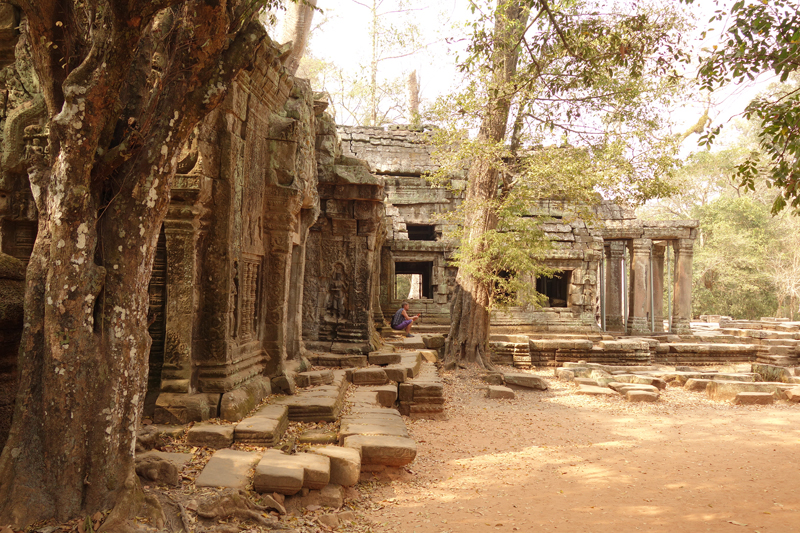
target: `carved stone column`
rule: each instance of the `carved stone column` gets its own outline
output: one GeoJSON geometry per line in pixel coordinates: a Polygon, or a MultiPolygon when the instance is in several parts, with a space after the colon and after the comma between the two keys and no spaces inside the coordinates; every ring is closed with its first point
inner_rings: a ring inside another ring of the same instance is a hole
{"type": "Polygon", "coordinates": [[[167,290],[165,314],[166,331],[161,386],[161,391],[171,393],[191,393],[192,363],[192,354],[195,306],[199,284],[197,280],[198,269],[196,253],[197,247],[199,210],[184,206],[171,206],[164,224],[167,258],[167,290]]]}
{"type": "Polygon", "coordinates": [[[664,265],[666,246],[663,244],[653,245],[652,258],[652,262],[653,274],[652,272],[653,286],[652,294],[653,298],[653,308],[655,327],[654,333],[664,333],[663,323],[664,319],[663,307],[664,285],[664,265]]]}
{"type": "Polygon", "coordinates": [[[605,290],[606,328],[610,331],[622,331],[624,326],[622,300],[623,286],[622,279],[623,273],[622,264],[624,256],[625,246],[623,242],[619,241],[610,241],[605,249],[606,266],[605,279],[605,290]]]}
{"type": "Polygon", "coordinates": [[[672,333],[680,335],[685,334],[691,334],[690,322],[691,318],[692,263],[693,259],[693,239],[681,239],[674,242],[675,262],[673,315],[672,322],[672,333]]]}
{"type": "Polygon", "coordinates": [[[652,243],[651,239],[633,239],[631,246],[631,269],[630,280],[632,297],[630,303],[627,333],[631,335],[650,334],[649,309],[650,300],[649,295],[649,279],[648,281],[652,243]]]}

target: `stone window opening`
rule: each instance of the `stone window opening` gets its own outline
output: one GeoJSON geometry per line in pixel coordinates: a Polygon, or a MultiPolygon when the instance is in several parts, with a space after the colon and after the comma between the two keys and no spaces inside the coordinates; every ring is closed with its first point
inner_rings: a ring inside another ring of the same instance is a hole
{"type": "Polygon", "coordinates": [[[417,224],[406,224],[409,241],[436,241],[437,238],[435,225],[417,224]]]}
{"type": "Polygon", "coordinates": [[[433,261],[428,261],[424,262],[395,262],[395,299],[401,300],[414,299],[433,299],[433,293],[432,277],[433,265],[433,261]]]}
{"type": "Polygon", "coordinates": [[[572,271],[567,270],[555,273],[551,278],[542,277],[536,278],[536,291],[548,298],[548,307],[568,307],[568,303],[569,285],[572,271]]]}

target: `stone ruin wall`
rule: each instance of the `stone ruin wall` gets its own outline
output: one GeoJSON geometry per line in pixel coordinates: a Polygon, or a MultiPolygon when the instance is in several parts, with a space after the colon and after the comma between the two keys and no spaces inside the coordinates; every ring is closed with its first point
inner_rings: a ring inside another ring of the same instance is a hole
{"type": "MultiPolygon", "coordinates": [[[[218,416],[232,420],[240,418],[272,391],[293,392],[294,382],[286,375],[307,365],[305,342],[317,348],[343,352],[368,353],[375,341],[372,303],[376,300],[376,272],[385,233],[382,180],[371,175],[364,163],[342,154],[332,119],[326,114],[327,96],[313,93],[307,81],[294,78],[284,68],[285,50],[269,41],[262,46],[251,69],[239,75],[222,106],[200,123],[180,156],[170,204],[159,239],[150,288],[152,346],[146,408],[157,423],[184,423],[218,416]]],[[[25,262],[32,251],[37,217],[27,181],[26,149],[46,145],[45,114],[37,99],[34,77],[23,57],[14,63],[0,52],[0,95],[4,96],[0,124],[4,134],[0,170],[0,250],[25,262]]],[[[13,398],[17,348],[6,342],[0,360],[0,416],[4,421],[4,399],[13,398]]],[[[9,18],[0,4],[0,26],[9,18]]],[[[4,27],[0,27],[0,46],[5,40],[4,27]]]]}

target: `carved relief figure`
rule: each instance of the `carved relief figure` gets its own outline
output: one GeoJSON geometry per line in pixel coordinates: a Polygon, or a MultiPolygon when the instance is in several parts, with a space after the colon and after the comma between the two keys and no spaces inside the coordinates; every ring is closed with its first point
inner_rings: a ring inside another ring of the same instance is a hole
{"type": "Polygon", "coordinates": [[[340,263],[336,263],[332,277],[330,281],[326,301],[326,319],[335,322],[344,322],[347,317],[347,284],[344,280],[344,266],[340,263]]]}

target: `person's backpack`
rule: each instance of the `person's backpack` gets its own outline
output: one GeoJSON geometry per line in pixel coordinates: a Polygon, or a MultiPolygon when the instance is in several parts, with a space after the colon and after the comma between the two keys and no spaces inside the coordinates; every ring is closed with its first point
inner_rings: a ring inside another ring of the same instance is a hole
{"type": "Polygon", "coordinates": [[[394,328],[398,327],[404,320],[404,318],[402,314],[403,308],[400,308],[394,315],[391,321],[391,327],[394,328]]]}

